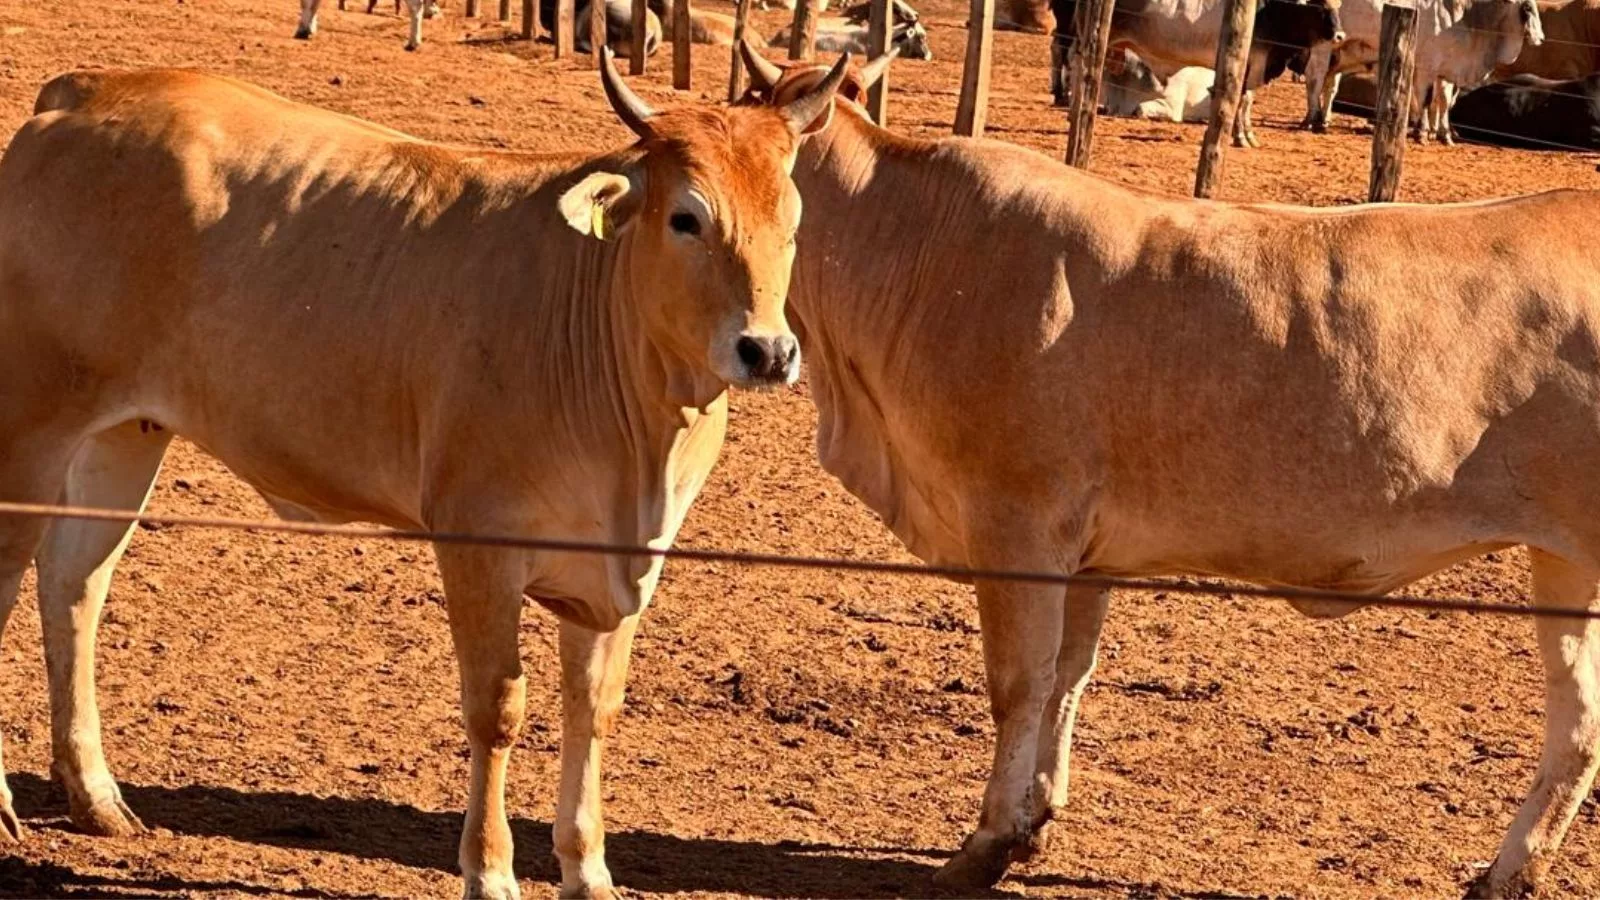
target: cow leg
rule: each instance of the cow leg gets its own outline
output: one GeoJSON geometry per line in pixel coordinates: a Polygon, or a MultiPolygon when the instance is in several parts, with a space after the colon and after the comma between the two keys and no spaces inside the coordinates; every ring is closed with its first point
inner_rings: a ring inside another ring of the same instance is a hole
{"type": "Polygon", "coordinates": [[[470,751],[469,797],[458,857],[467,898],[517,898],[520,892],[512,866],[513,842],[505,807],[505,783],[511,752],[523,724],[525,705],[525,684],[519,650],[518,629],[527,569],[519,556],[487,548],[440,546],[435,548],[446,594],[450,625],[460,673],[462,710],[470,751]]]}
{"type": "MultiPolygon", "coordinates": [[[[104,757],[95,689],[94,655],[99,618],[117,565],[136,527],[130,523],[61,519],[53,522],[38,553],[38,593],[51,702],[53,774],[66,790],[72,822],[89,834],[124,837],[144,829],[124,802],[104,757]]],[[[152,489],[172,434],[145,422],[129,422],[90,437],[77,452],[68,472],[64,500],[72,505],[142,512],[152,489]]]]}
{"type": "Polygon", "coordinates": [[[1050,49],[1050,85],[1054,104],[1058,107],[1066,107],[1069,103],[1069,99],[1066,80],[1067,55],[1060,35],[1052,35],[1050,49]]]}
{"type": "Polygon", "coordinates": [[[609,898],[617,896],[604,857],[604,832],[601,790],[601,763],[603,747],[621,711],[632,642],[639,616],[632,616],[610,633],[597,632],[563,621],[560,634],[563,709],[562,774],[554,831],[554,847],[562,872],[561,896],[567,898],[609,898]]]}
{"type": "Polygon", "coordinates": [[[1439,140],[1444,144],[1452,146],[1456,143],[1450,121],[1450,112],[1457,97],[1457,88],[1455,84],[1447,81],[1442,81],[1438,99],[1438,110],[1435,117],[1435,122],[1439,140]]]}
{"type": "Polygon", "coordinates": [[[422,39],[422,23],[427,0],[405,0],[408,9],[409,23],[408,41],[405,46],[406,51],[415,51],[419,49],[422,39]]]}
{"type": "Polygon", "coordinates": [[[1307,115],[1310,129],[1315,133],[1325,133],[1332,115],[1332,106],[1342,78],[1341,74],[1328,72],[1329,60],[1320,60],[1314,55],[1308,64],[1307,73],[1307,115]]]}
{"type": "Polygon", "coordinates": [[[1073,729],[1082,695],[1096,666],[1099,635],[1109,603],[1109,592],[1097,588],[1071,587],[1066,590],[1061,641],[1057,657],[1054,689],[1045,708],[1047,719],[1039,734],[1036,759],[1030,840],[1013,856],[1019,861],[1035,857],[1047,846],[1052,823],[1066,804],[1068,796],[1069,761],[1073,729]]]}
{"type": "MultiPolygon", "coordinates": [[[[1531,789],[1501,845],[1492,867],[1469,889],[1469,897],[1514,897],[1530,892],[1549,867],[1567,829],[1588,793],[1600,764],[1600,620],[1538,618],[1535,627],[1546,676],[1545,740],[1541,761],[1531,789]]],[[[1574,610],[1600,610],[1596,589],[1600,569],[1577,565],[1530,547],[1535,599],[1538,606],[1574,610]]]]}
{"type": "MultiPolygon", "coordinates": [[[[23,837],[22,825],[14,807],[14,798],[5,776],[3,745],[3,736],[0,736],[0,845],[8,841],[20,841],[23,837]]],[[[28,561],[25,557],[19,565],[0,570],[0,636],[3,636],[7,621],[18,600],[28,561]]]]}
{"type": "MultiPolygon", "coordinates": [[[[1056,684],[1056,667],[1063,626],[1063,591],[1062,587],[979,581],[977,593],[991,711],[997,734],[993,765],[976,830],[934,877],[939,886],[964,892],[986,888],[997,882],[1004,874],[1014,851],[1022,852],[1033,831],[1032,792],[1045,709],[1056,684]]],[[[974,560],[980,566],[1039,568],[1037,557],[1025,561],[1012,554],[999,554],[997,558],[974,560]]]]}
{"type": "Polygon", "coordinates": [[[309,39],[316,33],[318,25],[317,18],[321,0],[302,0],[301,7],[301,15],[298,27],[294,37],[303,40],[309,39]]]}

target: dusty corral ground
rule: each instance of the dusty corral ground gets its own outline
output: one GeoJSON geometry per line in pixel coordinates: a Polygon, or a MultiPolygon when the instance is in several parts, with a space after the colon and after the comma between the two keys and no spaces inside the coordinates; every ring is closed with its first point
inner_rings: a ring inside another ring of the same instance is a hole
{"type": "MultiPolygon", "coordinates": [[[[64,798],[47,783],[49,737],[36,609],[26,596],[0,654],[0,726],[28,841],[0,848],[0,895],[385,897],[453,894],[466,753],[441,594],[430,554],[410,546],[141,529],[118,576],[102,633],[100,673],[108,752],[128,799],[154,833],[131,840],[87,839],[66,825],[64,798]]],[[[1526,621],[1367,610],[1331,624],[1303,620],[1279,604],[1121,595],[1079,727],[1072,804],[1052,852],[999,886],[1005,895],[1451,895],[1491,855],[1537,765],[1542,683],[1526,621]]],[[[639,638],[627,709],[606,763],[610,863],[622,887],[635,895],[913,896],[973,823],[992,747],[973,606],[967,589],[940,583],[673,564],[639,638]]],[[[596,148],[624,141],[591,72],[552,61],[550,47],[509,40],[500,24],[465,20],[456,2],[427,27],[423,53],[402,53],[402,20],[328,8],[315,41],[294,42],[294,0],[31,0],[0,4],[0,135],[20,125],[46,77],[75,65],[189,65],[235,74],[296,97],[430,137],[521,148],[596,148]]],[[[727,454],[682,534],[687,545],[903,559],[887,532],[813,463],[813,409],[801,389],[736,397],[727,454]]],[[[1286,130],[1302,111],[1297,85],[1270,89],[1258,115],[1264,150],[1229,155],[1223,196],[1318,204],[1352,202],[1366,193],[1368,136],[1348,118],[1322,138],[1286,130]]],[[[557,871],[549,852],[559,732],[553,620],[531,607],[523,627],[531,711],[510,787],[520,875],[534,895],[549,892],[557,871]]],[[[1600,182],[1593,157],[1431,146],[1408,153],[1405,198],[1441,202],[1600,182]]],[[[999,35],[990,134],[1058,155],[1064,145],[1064,116],[1048,107],[1044,37],[999,35]]],[[[1201,127],[1102,121],[1094,169],[1108,177],[1179,193],[1190,188],[1201,127]]],[[[926,4],[939,62],[896,66],[892,118],[906,132],[945,134],[953,117],[965,31],[959,2],[926,4]]],[[[182,443],[170,457],[153,509],[215,515],[265,515],[265,506],[218,464],[182,443]]],[[[1523,556],[1512,552],[1460,567],[1421,586],[1427,591],[1514,602],[1527,590],[1523,556]]],[[[1577,822],[1551,879],[1551,895],[1600,894],[1600,823],[1591,804],[1577,822]]],[[[724,89],[726,54],[699,47],[695,77],[710,96],[724,89]]],[[[663,53],[640,89],[654,103],[672,103],[663,53]]]]}

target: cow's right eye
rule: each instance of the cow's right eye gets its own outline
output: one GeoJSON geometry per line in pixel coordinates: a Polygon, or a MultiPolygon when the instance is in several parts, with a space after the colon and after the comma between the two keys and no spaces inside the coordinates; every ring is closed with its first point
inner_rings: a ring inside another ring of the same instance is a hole
{"type": "Polygon", "coordinates": [[[691,213],[679,212],[673,214],[669,220],[669,226],[677,233],[689,235],[699,235],[701,231],[701,226],[697,217],[691,213]]]}

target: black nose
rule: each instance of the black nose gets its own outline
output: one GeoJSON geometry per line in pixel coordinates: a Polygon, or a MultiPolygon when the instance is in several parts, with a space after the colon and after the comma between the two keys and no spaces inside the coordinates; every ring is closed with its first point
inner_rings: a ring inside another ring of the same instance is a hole
{"type": "Polygon", "coordinates": [[[736,353],[752,379],[776,381],[785,381],[799,350],[795,337],[785,335],[776,337],[741,337],[736,344],[736,353]]]}

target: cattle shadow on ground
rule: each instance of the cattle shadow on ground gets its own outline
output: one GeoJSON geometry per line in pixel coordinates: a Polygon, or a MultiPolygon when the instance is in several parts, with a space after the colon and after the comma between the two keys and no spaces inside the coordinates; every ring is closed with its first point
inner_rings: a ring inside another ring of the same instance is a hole
{"type": "MultiPolygon", "coordinates": [[[[147,826],[177,833],[388,861],[409,867],[454,872],[461,817],[460,812],[431,812],[378,799],[315,796],[275,791],[247,792],[216,786],[159,787],[123,784],[123,796],[147,826]]],[[[616,831],[606,834],[607,859],[620,887],[654,893],[743,893],[761,897],[880,898],[929,895],[935,865],[887,856],[944,857],[937,851],[842,847],[789,841],[771,843],[671,836],[640,831],[616,831]]],[[[515,817],[512,821],[519,878],[554,885],[559,881],[548,822],[515,817]]],[[[18,810],[35,830],[65,827],[65,801],[60,791],[35,774],[17,773],[10,776],[18,810]]],[[[34,875],[38,884],[55,884],[54,895],[101,894],[114,887],[95,876],[63,871],[34,875]]],[[[132,879],[115,887],[160,891],[159,897],[187,889],[181,884],[153,884],[132,879]]],[[[250,885],[188,885],[188,891],[222,890],[252,893],[250,885]]],[[[1001,890],[986,896],[1013,897],[1019,894],[1001,890]]]]}
{"type": "Polygon", "coordinates": [[[196,880],[163,875],[147,876],[131,873],[125,876],[108,876],[81,872],[49,862],[12,858],[0,858],[0,898],[77,897],[116,897],[120,900],[168,900],[175,895],[192,896],[198,893],[223,893],[244,896],[261,896],[307,898],[333,898],[337,900],[366,900],[380,895],[349,895],[309,889],[285,889],[236,881],[196,880]]]}

